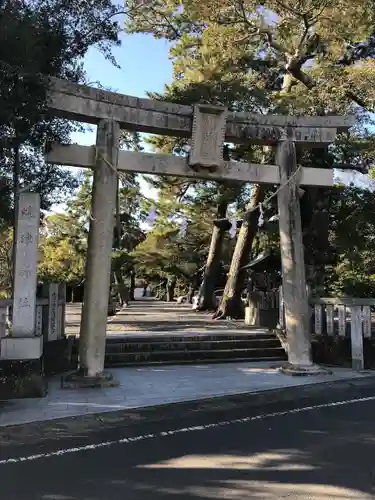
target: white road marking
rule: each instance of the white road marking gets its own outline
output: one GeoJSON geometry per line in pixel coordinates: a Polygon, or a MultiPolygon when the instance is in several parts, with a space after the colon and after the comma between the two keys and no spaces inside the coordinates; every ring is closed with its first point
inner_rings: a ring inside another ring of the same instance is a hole
{"type": "Polygon", "coordinates": [[[370,397],[347,400],[297,408],[284,411],[265,414],[261,414],[256,416],[234,419],[226,421],[220,421],[202,425],[168,430],[157,433],[153,433],[130,437],[72,448],[60,449],[52,452],[0,460],[0,465],[4,465],[32,461],[46,458],[62,456],[68,454],[76,453],[110,447],[116,445],[128,444],[133,442],[142,441],[159,437],[165,437],[180,433],[202,431],[208,429],[215,428],[237,424],[242,424],[254,421],[310,411],[323,408],[335,407],[364,402],[375,401],[375,396],[370,397]]]}

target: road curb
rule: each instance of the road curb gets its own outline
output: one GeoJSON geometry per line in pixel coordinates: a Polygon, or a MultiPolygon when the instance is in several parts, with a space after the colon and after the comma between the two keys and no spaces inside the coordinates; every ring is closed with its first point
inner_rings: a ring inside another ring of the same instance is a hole
{"type": "Polygon", "coordinates": [[[12,447],[51,443],[69,439],[87,439],[89,435],[119,428],[126,430],[142,425],[155,424],[168,421],[168,425],[193,418],[219,419],[221,414],[230,411],[246,412],[246,414],[261,413],[268,413],[317,404],[327,403],[375,395],[375,374],[358,379],[346,379],[309,384],[309,385],[267,390],[255,393],[245,393],[180,402],[134,409],[119,410],[31,423],[0,427],[0,449],[12,447]]]}

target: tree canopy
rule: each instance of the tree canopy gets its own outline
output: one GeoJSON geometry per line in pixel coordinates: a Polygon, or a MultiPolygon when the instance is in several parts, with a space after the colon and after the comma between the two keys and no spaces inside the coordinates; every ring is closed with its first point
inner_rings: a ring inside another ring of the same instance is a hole
{"type": "MultiPolygon", "coordinates": [[[[374,165],[374,138],[371,113],[375,103],[375,75],[373,59],[375,49],[373,1],[275,0],[259,2],[251,0],[198,1],[194,0],[153,0],[144,3],[127,0],[127,33],[146,33],[169,41],[174,80],[160,93],[149,92],[150,98],[188,104],[203,102],[228,106],[229,110],[298,115],[355,114],[357,124],[348,132],[340,133],[335,145],[321,149],[298,150],[298,163],[305,166],[370,172],[374,165]]],[[[34,184],[41,194],[43,209],[62,198],[71,193],[65,212],[47,217],[43,223],[40,246],[43,257],[39,266],[39,277],[77,284],[84,282],[87,235],[90,219],[91,173],[85,173],[80,177],[48,165],[43,161],[43,147],[48,139],[68,141],[76,125],[49,117],[45,105],[46,85],[40,74],[49,74],[77,81],[85,81],[82,59],[90,46],[96,46],[113,61],[110,48],[118,43],[119,26],[115,16],[118,8],[109,1],[26,0],[18,4],[5,0],[0,9],[0,37],[12,38],[14,57],[1,45],[0,51],[1,91],[0,127],[2,143],[0,215],[7,223],[1,237],[5,248],[0,263],[6,262],[12,204],[12,183],[18,171],[18,184],[34,184]]],[[[277,212],[276,198],[258,208],[277,188],[162,177],[144,179],[134,174],[120,175],[117,197],[117,212],[114,216],[112,274],[116,284],[134,283],[134,276],[156,286],[167,287],[168,296],[200,290],[202,309],[214,307],[209,298],[216,289],[225,287],[219,316],[233,315],[227,300],[239,299],[247,278],[247,263],[266,249],[278,253],[279,241],[277,222],[272,222],[277,212]],[[146,217],[152,206],[159,216],[153,227],[147,227],[146,217]],[[159,193],[156,201],[148,198],[145,182],[159,193]]],[[[339,185],[332,188],[305,188],[301,197],[301,206],[307,274],[312,286],[333,294],[371,295],[375,292],[374,251],[374,194],[373,189],[339,185]]],[[[224,159],[266,163],[274,160],[274,149],[249,144],[239,145],[225,144],[224,159]]],[[[180,138],[153,136],[144,140],[156,151],[183,156],[189,155],[189,141],[180,138]]],[[[140,151],[142,147],[140,135],[124,132],[121,147],[140,151]]],[[[280,273],[278,259],[266,262],[268,274],[280,273]]]]}
{"type": "Polygon", "coordinates": [[[49,116],[46,106],[46,93],[48,86],[47,75],[65,78],[75,81],[84,80],[83,58],[90,47],[97,46],[108,58],[112,58],[111,47],[119,43],[118,35],[120,27],[114,16],[118,9],[110,0],[99,0],[98,2],[75,0],[68,2],[64,0],[4,0],[0,5],[0,150],[1,154],[0,169],[2,204],[1,217],[9,222],[10,217],[12,185],[34,185],[41,195],[42,208],[47,210],[52,204],[60,201],[77,186],[77,181],[71,173],[65,170],[53,168],[45,164],[43,157],[44,148],[48,140],[69,141],[70,133],[77,128],[77,125],[49,116]]]}

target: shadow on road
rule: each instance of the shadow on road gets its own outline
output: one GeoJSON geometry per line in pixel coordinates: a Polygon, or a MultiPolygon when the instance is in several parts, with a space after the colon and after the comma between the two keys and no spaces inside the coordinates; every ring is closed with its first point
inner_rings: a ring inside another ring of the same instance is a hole
{"type": "Polygon", "coordinates": [[[277,500],[285,498],[289,500],[361,500],[374,498],[375,442],[374,403],[364,403],[275,417],[242,424],[237,424],[196,432],[185,432],[169,436],[39,460],[33,462],[2,466],[0,472],[1,498],[23,500],[111,500],[115,499],[144,500],[198,500],[209,499],[242,500],[248,499],[277,500]]]}

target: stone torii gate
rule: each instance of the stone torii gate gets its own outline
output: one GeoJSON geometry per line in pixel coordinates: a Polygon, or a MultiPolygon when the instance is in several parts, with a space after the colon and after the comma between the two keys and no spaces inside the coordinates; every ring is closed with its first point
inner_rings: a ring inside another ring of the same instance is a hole
{"type": "Polygon", "coordinates": [[[57,116],[97,125],[96,147],[54,144],[46,154],[46,160],[52,164],[90,168],[94,170],[92,193],[92,217],[88,241],[85,291],[80,334],[80,373],[84,379],[100,385],[108,379],[104,371],[104,363],[112,242],[113,219],[118,172],[127,171],[148,174],[255,183],[281,184],[278,202],[286,334],[287,332],[289,369],[313,373],[317,370],[312,363],[304,260],[298,189],[298,185],[333,186],[333,171],[329,169],[309,168],[297,168],[295,144],[311,147],[322,147],[333,142],[338,131],[346,130],[355,123],[352,117],[300,117],[229,112],[223,107],[199,104],[194,107],[128,96],[60,80],[52,79],[49,93],[49,109],[57,116]],[[119,151],[120,128],[135,131],[191,138],[191,150],[188,159],[170,155],[119,151]],[[223,141],[235,143],[251,143],[277,146],[276,165],[261,165],[223,160],[223,141]]]}

